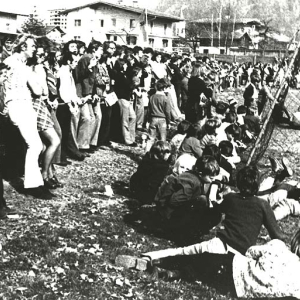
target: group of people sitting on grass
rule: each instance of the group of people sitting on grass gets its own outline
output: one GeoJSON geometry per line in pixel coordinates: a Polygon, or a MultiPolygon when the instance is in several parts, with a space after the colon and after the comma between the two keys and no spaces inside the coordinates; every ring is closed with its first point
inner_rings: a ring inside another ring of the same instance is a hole
{"type": "MultiPolygon", "coordinates": [[[[259,85],[261,78],[257,71],[253,71],[244,92],[244,105],[239,105],[234,98],[229,97],[226,102],[216,100],[214,87],[206,81],[209,73],[203,67],[195,65],[193,70],[200,75],[190,80],[188,85],[190,98],[198,99],[187,118],[179,123],[175,133],[168,132],[169,141],[161,140],[151,141],[135,172],[130,179],[130,191],[144,208],[149,207],[153,208],[158,220],[157,224],[180,247],[143,253],[142,257],[148,262],[149,270],[155,278],[174,280],[182,278],[189,281],[200,280],[239,297],[300,297],[299,277],[300,273],[300,230],[292,236],[290,249],[286,245],[290,240],[276,222],[290,215],[300,216],[300,187],[298,183],[287,179],[293,175],[293,171],[287,158],[283,157],[281,161],[271,156],[269,158],[273,174],[262,180],[256,165],[242,166],[241,158],[251,143],[255,141],[261,129],[263,108],[267,101],[274,101],[270,88],[270,82],[259,85]],[[271,241],[263,245],[256,245],[263,226],[268,230],[271,241]],[[215,237],[199,243],[200,238],[220,223],[215,237]],[[205,96],[205,105],[200,105],[205,96]]],[[[285,108],[280,101],[287,95],[288,81],[278,102],[278,112],[283,114],[285,108]]],[[[156,128],[158,140],[160,135],[160,129],[156,128]]]]}

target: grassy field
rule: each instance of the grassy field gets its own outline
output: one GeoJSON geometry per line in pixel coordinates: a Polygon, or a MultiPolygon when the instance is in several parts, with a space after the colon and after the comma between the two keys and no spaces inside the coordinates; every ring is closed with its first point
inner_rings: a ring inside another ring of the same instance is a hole
{"type": "MultiPolygon", "coordinates": [[[[143,211],[141,215],[150,215],[146,223],[140,218],[129,218],[137,207],[136,201],[130,198],[128,183],[130,176],[136,169],[142,150],[117,145],[113,150],[100,150],[82,163],[75,162],[66,168],[57,167],[58,176],[65,184],[64,188],[55,191],[57,197],[50,201],[41,201],[19,194],[9,183],[5,182],[5,195],[9,205],[21,211],[17,219],[0,220],[0,299],[67,299],[71,300],[84,299],[159,299],[167,300],[182,299],[235,299],[230,295],[223,295],[214,289],[198,282],[192,284],[180,281],[172,282],[165,282],[161,280],[153,280],[149,273],[119,268],[113,263],[118,254],[138,255],[143,252],[174,246],[155,226],[155,219],[151,218],[151,209],[143,211]],[[110,198],[103,195],[105,184],[111,185],[115,195],[110,198]]],[[[292,161],[295,171],[293,179],[298,180],[300,175],[298,149],[297,145],[299,133],[293,130],[282,129],[276,131],[265,156],[258,164],[263,173],[271,171],[267,158],[268,153],[280,158],[286,156],[292,161]]],[[[279,223],[282,229],[290,236],[299,226],[298,218],[289,217],[279,223]]],[[[268,240],[267,233],[263,230],[258,243],[263,243],[268,240]]],[[[207,239],[215,235],[214,231],[202,238],[207,239]]],[[[241,97],[238,91],[236,96],[241,97]]],[[[222,97],[229,95],[224,93],[222,97]]]]}

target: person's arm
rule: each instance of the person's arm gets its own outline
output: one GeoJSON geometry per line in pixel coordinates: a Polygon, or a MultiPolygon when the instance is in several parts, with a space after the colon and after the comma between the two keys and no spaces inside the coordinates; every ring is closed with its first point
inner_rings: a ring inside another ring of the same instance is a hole
{"type": "Polygon", "coordinates": [[[171,120],[171,107],[169,99],[165,96],[164,99],[164,104],[165,102],[164,108],[164,112],[166,117],[166,121],[167,125],[169,125],[171,120]]]}
{"type": "Polygon", "coordinates": [[[202,156],[203,151],[201,147],[201,144],[199,140],[195,138],[193,141],[193,144],[192,142],[191,147],[193,152],[196,156],[198,158],[202,156]]]}
{"type": "Polygon", "coordinates": [[[263,224],[267,230],[272,240],[273,239],[278,239],[284,241],[286,240],[287,236],[283,233],[278,224],[275,218],[274,212],[273,211],[270,205],[267,201],[262,200],[261,202],[263,209],[264,217],[263,224]]]}

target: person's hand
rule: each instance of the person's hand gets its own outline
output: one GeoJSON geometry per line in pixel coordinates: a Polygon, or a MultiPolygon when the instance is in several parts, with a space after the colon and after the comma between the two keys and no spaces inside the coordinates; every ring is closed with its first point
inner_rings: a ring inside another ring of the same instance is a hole
{"type": "Polygon", "coordinates": [[[93,97],[92,102],[94,103],[100,101],[100,97],[99,96],[95,94],[96,95],[93,95],[92,99],[93,97]]]}
{"type": "Polygon", "coordinates": [[[58,106],[58,100],[56,99],[50,102],[50,100],[48,103],[52,109],[56,110],[58,106]]]}
{"type": "Polygon", "coordinates": [[[167,128],[168,130],[171,129],[171,125],[169,124],[167,124],[167,128]]]}
{"type": "Polygon", "coordinates": [[[92,68],[97,65],[97,61],[99,61],[95,58],[97,57],[92,57],[94,58],[91,58],[88,68],[91,72],[92,70],[92,68]]]}
{"type": "Polygon", "coordinates": [[[74,103],[68,103],[69,109],[72,115],[76,115],[79,111],[78,105],[74,103]]]}

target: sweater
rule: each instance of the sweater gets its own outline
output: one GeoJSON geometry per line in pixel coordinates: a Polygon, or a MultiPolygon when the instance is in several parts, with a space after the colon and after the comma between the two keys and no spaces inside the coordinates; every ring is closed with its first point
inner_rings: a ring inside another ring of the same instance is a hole
{"type": "Polygon", "coordinates": [[[248,248],[256,244],[258,236],[263,224],[268,231],[271,239],[277,238],[282,239],[282,233],[277,223],[273,212],[269,203],[266,201],[255,196],[244,197],[238,193],[230,193],[225,195],[223,201],[220,205],[220,211],[225,214],[225,218],[223,222],[224,228],[218,231],[217,235],[222,241],[243,254],[247,251],[248,248]]]}
{"type": "Polygon", "coordinates": [[[151,96],[149,103],[149,117],[152,118],[154,117],[159,118],[165,118],[168,125],[170,123],[171,117],[171,106],[169,101],[165,94],[162,92],[156,92],[155,94],[151,96]]]}

